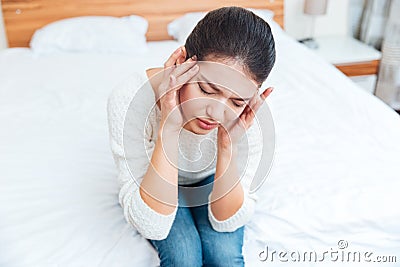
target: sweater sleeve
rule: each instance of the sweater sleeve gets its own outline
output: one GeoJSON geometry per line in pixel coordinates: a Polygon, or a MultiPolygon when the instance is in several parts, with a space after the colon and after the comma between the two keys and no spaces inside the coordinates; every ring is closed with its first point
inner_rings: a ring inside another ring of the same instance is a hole
{"type": "Polygon", "coordinates": [[[251,218],[254,213],[255,207],[258,200],[258,195],[254,192],[249,191],[251,183],[256,172],[262,155],[262,149],[263,149],[261,132],[255,122],[247,131],[247,138],[243,138],[238,146],[238,151],[242,151],[238,155],[237,161],[239,165],[238,167],[239,175],[242,175],[240,182],[243,188],[244,194],[244,200],[242,205],[237,212],[230,217],[222,221],[216,219],[211,210],[211,192],[208,197],[208,216],[210,223],[215,231],[222,232],[232,232],[245,225],[251,218]],[[248,153],[243,153],[243,151],[248,151],[248,153]]]}
{"type": "Polygon", "coordinates": [[[142,180],[147,171],[155,145],[153,136],[156,119],[150,112],[154,103],[148,90],[152,90],[151,87],[142,89],[146,79],[137,73],[124,82],[115,87],[108,99],[107,106],[107,110],[110,142],[112,154],[117,168],[119,188],[119,203],[123,209],[125,220],[135,228],[146,239],[160,240],[165,239],[168,235],[176,214],[177,208],[170,215],[165,215],[157,212],[148,206],[143,200],[140,194],[139,187],[142,180]]]}

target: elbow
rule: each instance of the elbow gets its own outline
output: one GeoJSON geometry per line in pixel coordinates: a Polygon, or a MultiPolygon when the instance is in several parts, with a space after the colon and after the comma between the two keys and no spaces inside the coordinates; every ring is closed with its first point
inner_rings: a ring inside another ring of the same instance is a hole
{"type": "Polygon", "coordinates": [[[216,219],[212,212],[211,204],[208,205],[208,218],[211,225],[214,230],[218,232],[233,232],[242,227],[246,225],[251,219],[255,211],[255,200],[249,197],[245,197],[242,206],[234,215],[227,219],[222,221],[216,219]]]}
{"type": "Polygon", "coordinates": [[[173,213],[168,215],[164,215],[157,212],[153,210],[141,199],[140,195],[139,190],[133,190],[133,193],[127,193],[123,199],[121,204],[123,208],[125,220],[137,230],[143,237],[147,239],[158,240],[162,240],[167,238],[171,229],[176,215],[177,207],[173,213]]]}
{"type": "Polygon", "coordinates": [[[135,212],[131,210],[128,206],[124,211],[125,219],[128,223],[136,229],[141,236],[147,239],[156,240],[161,240],[166,239],[169,234],[170,230],[173,225],[168,222],[164,222],[164,224],[160,223],[156,223],[155,221],[145,217],[146,216],[141,216],[141,213],[135,212]]]}

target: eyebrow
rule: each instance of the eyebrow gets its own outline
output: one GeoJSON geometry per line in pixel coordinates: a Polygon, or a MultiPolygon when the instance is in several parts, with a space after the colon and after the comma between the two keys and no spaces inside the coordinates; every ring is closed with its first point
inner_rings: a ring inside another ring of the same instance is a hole
{"type": "MultiPolygon", "coordinates": [[[[214,83],[213,83],[208,80],[202,75],[202,79],[204,79],[210,87],[214,89],[215,91],[220,92],[222,91],[216,87],[214,83]]],[[[231,98],[231,99],[239,101],[246,101],[251,99],[251,97],[249,98],[231,98]]]]}

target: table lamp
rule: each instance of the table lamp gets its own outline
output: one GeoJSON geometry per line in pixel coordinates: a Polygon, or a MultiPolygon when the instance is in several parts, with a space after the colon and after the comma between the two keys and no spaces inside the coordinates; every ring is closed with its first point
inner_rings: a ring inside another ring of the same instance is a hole
{"type": "Polygon", "coordinates": [[[298,41],[304,44],[308,47],[312,49],[317,49],[318,45],[314,38],[315,20],[316,16],[326,14],[327,10],[327,6],[328,0],[305,0],[304,5],[304,13],[311,16],[312,21],[311,28],[311,33],[310,37],[303,39],[302,39],[298,41]]]}

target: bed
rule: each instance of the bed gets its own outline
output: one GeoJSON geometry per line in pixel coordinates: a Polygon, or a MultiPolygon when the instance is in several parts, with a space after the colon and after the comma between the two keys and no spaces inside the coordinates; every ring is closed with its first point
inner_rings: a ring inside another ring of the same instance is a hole
{"type": "Polygon", "coordinates": [[[275,13],[273,29],[277,53],[276,65],[264,85],[276,88],[266,102],[274,118],[276,140],[274,162],[267,179],[259,190],[261,197],[252,220],[246,227],[243,251],[247,266],[279,266],[284,265],[315,266],[323,263],[327,266],[361,266],[357,261],[344,262],[343,253],[361,253],[361,262],[369,261],[368,266],[397,266],[400,259],[400,213],[396,203],[400,203],[400,116],[377,98],[367,93],[334,67],[297,42],[283,31],[283,1],[251,1],[251,5],[243,1],[173,1],[167,6],[161,1],[79,1],[67,1],[60,10],[60,2],[40,0],[28,1],[14,1],[2,0],[2,6],[10,47],[0,52],[0,123],[2,127],[0,142],[0,266],[157,266],[159,262],[156,251],[124,218],[118,199],[117,175],[109,144],[106,109],[107,99],[112,89],[121,81],[133,73],[150,67],[161,66],[166,58],[180,43],[164,32],[167,23],[187,12],[210,10],[220,6],[231,5],[268,9],[275,13]],[[148,51],[140,55],[131,56],[89,53],[61,53],[37,57],[28,46],[34,30],[52,21],[68,17],[84,15],[104,15],[121,16],[134,12],[150,20],[147,35],[148,51]],[[294,260],[298,255],[313,252],[318,255],[318,260],[294,260]],[[154,5],[158,6],[164,12],[156,12],[154,5]]]}

